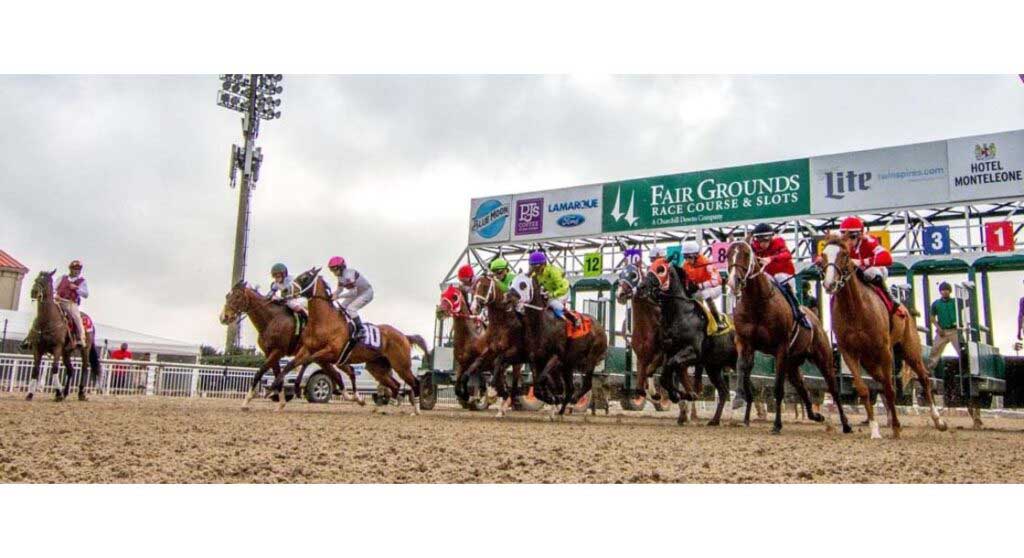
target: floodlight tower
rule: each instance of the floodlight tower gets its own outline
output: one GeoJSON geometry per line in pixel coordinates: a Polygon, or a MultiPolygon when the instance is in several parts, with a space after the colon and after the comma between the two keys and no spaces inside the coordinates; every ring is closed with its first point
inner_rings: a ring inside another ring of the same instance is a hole
{"type": "MultiPolygon", "coordinates": [[[[276,97],[284,91],[280,84],[283,78],[280,74],[228,74],[219,76],[222,83],[217,95],[217,105],[242,113],[243,148],[232,143],[229,164],[229,184],[234,189],[239,170],[241,174],[232,274],[232,285],[244,279],[247,255],[251,193],[259,177],[259,170],[263,159],[262,150],[254,145],[259,133],[260,120],[270,120],[280,118],[282,113],[277,109],[282,101],[276,97]]],[[[228,326],[225,353],[238,347],[240,336],[240,323],[236,322],[228,326]]]]}

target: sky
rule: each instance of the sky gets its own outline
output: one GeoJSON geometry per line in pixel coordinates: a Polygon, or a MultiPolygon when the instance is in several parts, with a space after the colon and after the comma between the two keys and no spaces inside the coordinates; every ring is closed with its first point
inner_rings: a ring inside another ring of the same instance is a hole
{"type": "MultiPolygon", "coordinates": [[[[817,155],[1024,128],[1024,86],[1018,76],[675,76],[653,77],[572,76],[285,76],[280,119],[263,124],[259,141],[265,158],[254,197],[248,280],[267,288],[271,264],[282,261],[295,273],[340,254],[372,281],[376,295],[363,317],[430,338],[439,282],[465,246],[470,198],[817,155]]],[[[82,307],[99,322],[184,341],[223,346],[226,329],[217,321],[230,281],[238,191],[228,189],[227,166],[230,144],[242,142],[239,114],[215,105],[218,76],[0,76],[0,246],[35,272],[66,267],[70,259],[82,259],[91,295],[82,307]]],[[[995,304],[997,342],[1008,352],[1016,320],[1016,304],[995,304]]],[[[1016,299],[1024,294],[1019,275],[1003,274],[993,279],[993,294],[1016,299]]],[[[253,329],[245,323],[243,343],[255,344],[253,329]]],[[[22,292],[21,309],[31,309],[27,285],[22,292]]]]}

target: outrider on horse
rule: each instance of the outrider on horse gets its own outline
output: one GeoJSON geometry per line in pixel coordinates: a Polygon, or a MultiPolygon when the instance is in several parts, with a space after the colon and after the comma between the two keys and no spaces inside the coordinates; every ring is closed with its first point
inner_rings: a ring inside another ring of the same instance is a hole
{"type": "Polygon", "coordinates": [[[78,399],[83,401],[87,399],[85,389],[90,370],[93,379],[99,377],[100,371],[99,355],[94,343],[95,331],[91,321],[87,315],[82,315],[83,330],[76,333],[74,323],[64,312],[55,299],[53,281],[54,270],[50,272],[41,271],[37,276],[31,290],[31,298],[37,302],[37,314],[32,326],[28,343],[33,352],[33,365],[29,391],[25,399],[32,400],[37,386],[42,356],[49,353],[53,358],[50,370],[51,378],[58,374],[60,361],[64,363],[64,376],[54,387],[55,400],[60,401],[67,397],[74,368],[70,355],[77,353],[82,366],[78,388],[78,399]],[[76,342],[76,335],[80,335],[84,342],[80,347],[76,342]]]}

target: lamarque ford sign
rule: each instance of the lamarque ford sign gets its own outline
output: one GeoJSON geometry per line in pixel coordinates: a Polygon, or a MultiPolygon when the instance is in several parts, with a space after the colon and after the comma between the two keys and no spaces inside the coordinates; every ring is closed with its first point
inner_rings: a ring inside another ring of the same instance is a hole
{"type": "Polygon", "coordinates": [[[1024,130],[777,162],[659,176],[512,195],[501,195],[471,200],[470,245],[624,233],[671,228],[695,228],[761,220],[776,221],[809,216],[825,216],[906,208],[959,204],[1024,196],[1024,130]]]}

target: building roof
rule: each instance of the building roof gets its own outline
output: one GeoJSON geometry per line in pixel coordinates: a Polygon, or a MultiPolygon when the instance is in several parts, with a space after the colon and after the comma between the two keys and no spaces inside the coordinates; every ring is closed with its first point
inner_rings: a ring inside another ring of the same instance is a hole
{"type": "MultiPolygon", "coordinates": [[[[196,356],[200,354],[200,347],[198,343],[189,343],[160,337],[94,322],[96,333],[96,341],[98,348],[102,349],[105,343],[110,351],[118,348],[121,343],[127,343],[130,350],[136,353],[155,353],[159,355],[175,355],[196,356]]],[[[6,339],[18,341],[22,340],[27,334],[35,317],[35,309],[29,311],[16,311],[0,309],[0,332],[2,332],[6,321],[6,339]]]]}
{"type": "Polygon", "coordinates": [[[26,267],[14,258],[1,249],[0,250],[0,268],[12,269],[19,271],[24,274],[30,270],[26,267]]]}

